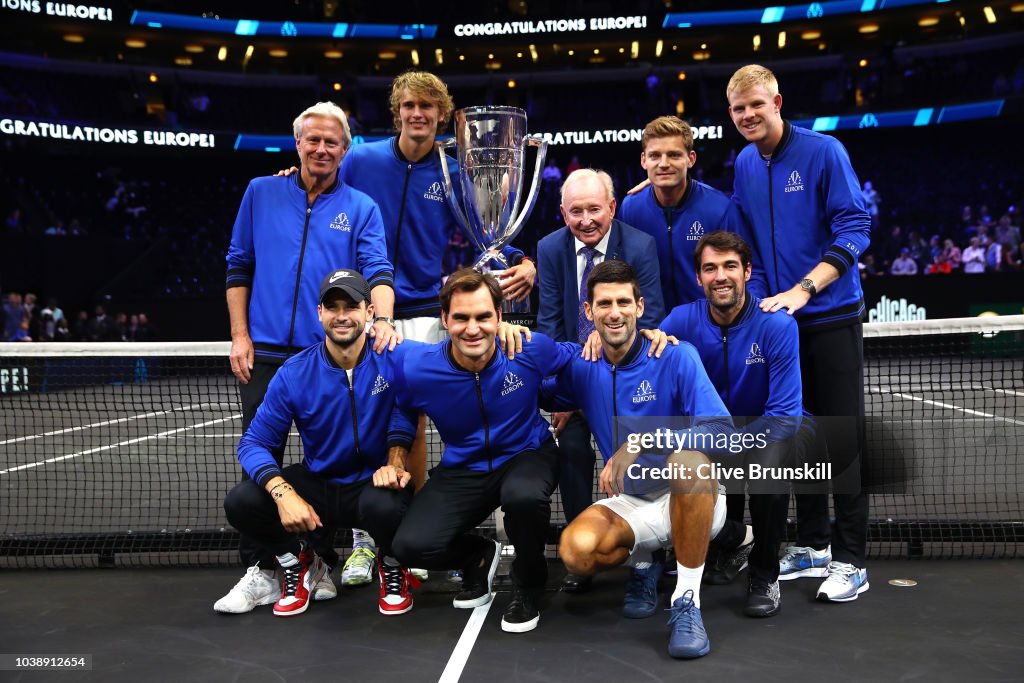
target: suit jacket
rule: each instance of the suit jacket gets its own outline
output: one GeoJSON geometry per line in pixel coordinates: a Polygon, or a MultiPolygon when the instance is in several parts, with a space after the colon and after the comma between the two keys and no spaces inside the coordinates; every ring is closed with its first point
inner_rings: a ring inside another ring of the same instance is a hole
{"type": "MultiPolygon", "coordinates": [[[[538,242],[539,307],[536,326],[538,331],[558,341],[578,341],[579,288],[577,284],[577,257],[573,236],[568,227],[562,227],[538,242]]],[[[611,225],[606,260],[618,259],[629,263],[637,272],[640,290],[645,302],[645,312],[638,325],[638,329],[653,329],[665,318],[665,312],[659,270],[659,261],[655,240],[645,233],[616,219],[611,225]]]]}

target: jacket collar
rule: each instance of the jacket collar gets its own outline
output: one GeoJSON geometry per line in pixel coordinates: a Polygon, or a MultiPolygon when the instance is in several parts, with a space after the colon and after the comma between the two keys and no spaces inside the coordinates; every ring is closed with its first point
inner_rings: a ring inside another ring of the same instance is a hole
{"type": "MultiPolygon", "coordinates": [[[[365,334],[363,347],[357,359],[354,367],[358,367],[366,360],[368,349],[370,348],[372,341],[368,335],[365,334]]],[[[327,342],[323,341],[320,346],[321,353],[323,357],[330,366],[335,369],[344,370],[334,359],[327,350],[326,346],[327,342]]]]}
{"type": "MultiPolygon", "coordinates": [[[[478,374],[477,371],[470,370],[462,366],[456,359],[454,355],[452,340],[450,338],[443,341],[445,354],[453,368],[460,371],[473,374],[478,374]]],[[[492,355],[484,367],[479,373],[485,372],[493,366],[500,354],[500,350],[496,346],[492,355]]]]}

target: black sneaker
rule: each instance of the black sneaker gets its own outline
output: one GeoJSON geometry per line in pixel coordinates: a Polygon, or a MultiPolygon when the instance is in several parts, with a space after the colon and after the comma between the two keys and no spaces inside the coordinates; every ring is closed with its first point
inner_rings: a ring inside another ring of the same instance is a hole
{"type": "Polygon", "coordinates": [[[740,546],[731,552],[725,551],[717,554],[712,565],[706,568],[702,579],[704,583],[715,585],[725,585],[731,583],[741,571],[747,567],[750,553],[753,547],[753,542],[740,546]]]}
{"type": "Polygon", "coordinates": [[[745,610],[747,616],[760,618],[773,616],[781,610],[781,594],[778,580],[770,584],[763,581],[752,579],[749,585],[745,610]]]}
{"type": "Polygon", "coordinates": [[[536,628],[539,622],[539,610],[537,606],[536,594],[528,590],[516,587],[513,593],[512,599],[504,613],[501,624],[502,630],[506,632],[519,633],[527,632],[536,628]]]}
{"type": "Polygon", "coordinates": [[[453,601],[453,607],[461,609],[470,609],[486,604],[491,600],[493,579],[497,570],[501,554],[501,544],[496,541],[487,540],[487,547],[482,556],[476,555],[470,564],[463,568],[463,575],[462,588],[456,595],[453,601]],[[479,564],[482,558],[483,564],[479,564]]]}
{"type": "Polygon", "coordinates": [[[559,590],[567,593],[580,594],[588,592],[592,589],[593,583],[593,577],[580,575],[569,573],[564,577],[559,590]]]}

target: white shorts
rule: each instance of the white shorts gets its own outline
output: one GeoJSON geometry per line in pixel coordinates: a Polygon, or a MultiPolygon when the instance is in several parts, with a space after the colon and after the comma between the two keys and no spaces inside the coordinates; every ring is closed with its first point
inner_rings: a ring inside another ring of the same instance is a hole
{"type": "MultiPolygon", "coordinates": [[[[631,557],[641,550],[641,559],[658,549],[667,549],[672,547],[670,508],[669,509],[670,493],[666,493],[651,501],[645,498],[623,494],[598,500],[593,504],[605,506],[624,519],[631,527],[636,542],[630,553],[631,557]]],[[[712,521],[710,539],[714,539],[724,526],[727,511],[725,490],[719,485],[719,494],[716,500],[712,521]]]]}
{"type": "Polygon", "coordinates": [[[432,317],[416,317],[396,320],[396,329],[402,334],[403,338],[432,344],[440,342],[448,337],[447,330],[442,326],[440,318],[432,317]]]}

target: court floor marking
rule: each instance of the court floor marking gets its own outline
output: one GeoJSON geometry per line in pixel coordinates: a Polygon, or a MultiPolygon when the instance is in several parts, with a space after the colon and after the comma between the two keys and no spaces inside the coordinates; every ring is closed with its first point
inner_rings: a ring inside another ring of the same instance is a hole
{"type": "Polygon", "coordinates": [[[162,432],[89,449],[70,454],[0,470],[1,475],[42,466],[46,464],[52,464],[84,456],[167,436],[173,434],[202,428],[208,426],[240,418],[241,413],[221,418],[162,432]]]}
{"type": "MultiPolygon", "coordinates": [[[[184,406],[177,408],[140,414],[72,427],[37,434],[22,436],[0,441],[0,446],[28,441],[45,437],[54,436],[138,420],[142,420],[174,413],[201,409],[212,406],[222,407],[228,404],[220,403],[201,403],[184,406]]],[[[231,409],[237,409],[236,405],[230,405],[231,409]]]]}
{"type": "Polygon", "coordinates": [[[459,640],[454,649],[440,678],[438,683],[455,683],[459,681],[482,626],[493,603],[495,594],[492,592],[490,601],[484,605],[474,608],[459,640]]]}
{"type": "Polygon", "coordinates": [[[975,410],[947,403],[937,401],[899,392],[872,387],[870,390],[873,393],[879,393],[888,394],[901,399],[914,401],[962,412],[966,414],[975,415],[1009,423],[1024,426],[1024,421],[975,410]]]}

